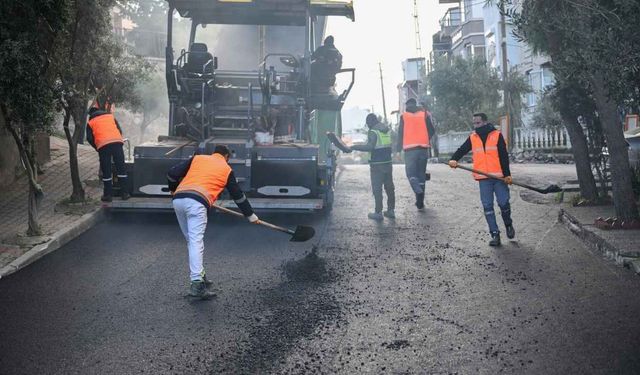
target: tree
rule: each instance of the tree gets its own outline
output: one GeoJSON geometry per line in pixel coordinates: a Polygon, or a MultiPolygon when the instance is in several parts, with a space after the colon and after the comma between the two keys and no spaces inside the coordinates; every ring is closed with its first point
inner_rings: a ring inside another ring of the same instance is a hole
{"type": "Polygon", "coordinates": [[[139,106],[140,99],[135,92],[136,81],[145,80],[151,69],[150,65],[140,58],[128,55],[125,46],[113,34],[111,23],[111,8],[116,5],[116,0],[77,0],[71,2],[67,8],[68,16],[63,35],[55,49],[55,60],[57,83],[61,94],[57,103],[64,113],[63,126],[69,146],[69,161],[73,190],[70,198],[71,202],[80,202],[85,200],[85,194],[79,172],[77,156],[77,145],[82,142],[89,104],[99,96],[102,103],[107,100],[112,104],[128,102],[139,106]],[[70,127],[70,119],[74,124],[73,132],[70,127]]]}
{"type": "Polygon", "coordinates": [[[557,2],[553,0],[524,0],[521,12],[511,13],[519,36],[538,50],[550,55],[555,76],[564,76],[569,82],[579,82],[584,90],[593,98],[609,151],[613,198],[616,214],[622,220],[638,219],[639,215],[632,186],[632,174],[627,155],[627,145],[624,139],[622,126],[618,112],[619,106],[637,97],[636,83],[640,74],[640,36],[635,29],[635,15],[640,14],[640,3],[635,0],[582,0],[557,2]]]}
{"type": "MultiPolygon", "coordinates": [[[[508,73],[506,88],[509,94],[507,96],[510,100],[509,105],[510,111],[510,123],[512,129],[522,127],[522,112],[525,106],[525,102],[523,100],[524,96],[532,91],[532,89],[524,75],[514,68],[511,68],[508,73]]],[[[507,113],[506,109],[504,106],[499,109],[500,113],[507,113]]]]}
{"type": "Polygon", "coordinates": [[[556,77],[556,81],[553,88],[549,93],[553,108],[557,110],[568,133],[572,146],[572,150],[582,198],[591,202],[596,202],[599,198],[607,195],[605,189],[603,194],[599,194],[597,188],[593,172],[594,168],[602,182],[606,183],[603,175],[604,163],[601,151],[603,146],[602,133],[597,116],[596,105],[588,92],[581,87],[579,82],[573,81],[560,72],[556,77]],[[587,132],[585,135],[585,127],[587,132]]]}
{"type": "Polygon", "coordinates": [[[559,129],[565,127],[561,115],[554,105],[554,97],[555,92],[553,86],[552,88],[548,88],[543,92],[541,97],[537,104],[532,116],[532,123],[534,127],[548,129],[559,129]]]}
{"type": "Polygon", "coordinates": [[[499,113],[498,104],[500,97],[501,82],[496,71],[487,67],[485,61],[477,58],[465,59],[455,56],[450,62],[445,59],[438,59],[434,65],[434,69],[427,77],[427,84],[430,95],[428,102],[434,116],[438,121],[440,128],[446,131],[464,131],[472,128],[471,119],[474,112],[485,112],[491,118],[496,119],[499,113]]]}
{"type": "Polygon", "coordinates": [[[150,124],[162,116],[168,117],[168,101],[166,91],[165,77],[161,74],[153,74],[150,80],[138,84],[135,89],[137,96],[141,98],[139,105],[130,106],[132,110],[142,114],[142,119],[139,125],[139,139],[138,143],[143,142],[145,137],[145,131],[150,124]]]}
{"type": "Polygon", "coordinates": [[[135,25],[134,29],[127,35],[127,40],[131,42],[134,46],[135,53],[139,55],[153,57],[164,57],[166,36],[167,32],[166,17],[168,9],[168,3],[164,0],[119,0],[124,15],[130,18],[135,25]]]}
{"type": "Polygon", "coordinates": [[[15,141],[29,182],[28,203],[28,235],[41,235],[41,230],[38,219],[38,209],[44,193],[42,188],[38,182],[34,138],[36,132],[49,130],[53,120],[55,94],[53,90],[50,59],[51,47],[61,31],[65,16],[63,10],[66,2],[62,0],[41,1],[37,0],[26,0],[22,1],[3,1],[0,6],[0,13],[3,19],[0,25],[0,113],[7,129],[15,141]]]}

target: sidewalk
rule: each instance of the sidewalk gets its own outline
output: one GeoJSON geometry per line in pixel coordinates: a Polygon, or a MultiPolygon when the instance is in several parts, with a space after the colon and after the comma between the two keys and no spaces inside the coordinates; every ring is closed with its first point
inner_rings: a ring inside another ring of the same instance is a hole
{"type": "Polygon", "coordinates": [[[598,228],[594,225],[594,221],[599,217],[606,218],[615,216],[614,206],[575,207],[570,204],[564,203],[559,214],[559,220],[564,223],[568,228],[571,231],[584,241],[590,247],[601,252],[608,258],[614,260],[617,264],[626,266],[640,275],[640,230],[603,230],[598,228]]]}
{"type": "MultiPolygon", "coordinates": [[[[593,222],[599,217],[606,218],[615,216],[615,211],[613,205],[588,207],[575,207],[568,202],[575,193],[564,192],[564,203],[557,204],[557,195],[551,194],[543,195],[524,189],[518,189],[520,197],[529,202],[533,203],[551,205],[559,208],[559,220],[588,246],[600,252],[606,257],[613,260],[618,264],[630,268],[640,275],[640,230],[603,230],[596,227],[593,222]]],[[[577,179],[574,165],[542,164],[522,164],[514,163],[511,168],[514,175],[519,181],[535,186],[545,187],[554,184],[561,186],[566,185],[566,181],[577,179]]]]}
{"type": "Polygon", "coordinates": [[[81,179],[85,184],[85,193],[90,203],[79,205],[64,205],[60,203],[70,196],[72,190],[70,176],[67,140],[51,136],[51,161],[43,166],[44,173],[38,177],[44,191],[44,198],[41,204],[39,216],[43,237],[29,237],[25,235],[27,228],[27,200],[28,182],[26,176],[21,176],[12,185],[5,187],[0,199],[0,278],[18,270],[61,246],[89,228],[101,218],[99,199],[101,192],[98,180],[98,154],[92,147],[85,145],[78,145],[78,156],[81,179]]]}

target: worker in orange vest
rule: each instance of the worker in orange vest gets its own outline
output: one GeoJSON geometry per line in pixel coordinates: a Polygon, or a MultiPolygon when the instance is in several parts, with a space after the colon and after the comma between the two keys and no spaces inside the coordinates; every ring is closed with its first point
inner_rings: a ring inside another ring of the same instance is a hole
{"type": "Polygon", "coordinates": [[[89,120],[87,124],[86,133],[87,141],[98,151],[103,183],[103,194],[100,201],[107,202],[112,202],[112,159],[115,166],[119,184],[121,191],[121,198],[124,200],[128,199],[130,195],[128,189],[123,146],[124,140],[122,135],[122,131],[119,124],[112,113],[103,110],[94,105],[89,112],[89,120]]]}
{"type": "Polygon", "coordinates": [[[469,137],[452,156],[448,166],[456,168],[460,159],[471,150],[474,169],[500,177],[502,179],[494,179],[474,173],[474,177],[479,183],[481,200],[491,236],[490,246],[501,246],[500,232],[496,220],[494,208],[494,194],[500,208],[506,231],[507,236],[510,240],[515,237],[515,231],[511,217],[511,210],[509,201],[510,197],[508,185],[513,184],[509,166],[509,157],[505,141],[501,133],[488,121],[485,113],[475,113],[473,117],[474,130],[469,137]]]}
{"type": "Polygon", "coordinates": [[[216,145],[213,155],[197,155],[171,168],[167,176],[169,188],[173,195],[173,206],[181,229],[188,245],[190,274],[190,287],[189,296],[206,299],[216,295],[208,289],[211,283],[207,278],[203,267],[204,235],[207,226],[208,212],[225,188],[250,223],[258,224],[259,220],[246,197],[239,186],[232,170],[228,163],[230,152],[226,145],[216,145]]]}
{"type": "Polygon", "coordinates": [[[401,117],[398,130],[398,142],[397,151],[404,151],[405,171],[411,187],[415,194],[416,198],[415,206],[420,210],[424,209],[426,174],[427,163],[431,146],[431,141],[435,136],[435,130],[433,126],[430,113],[422,108],[417,106],[416,100],[412,98],[406,101],[406,110],[401,117]]]}

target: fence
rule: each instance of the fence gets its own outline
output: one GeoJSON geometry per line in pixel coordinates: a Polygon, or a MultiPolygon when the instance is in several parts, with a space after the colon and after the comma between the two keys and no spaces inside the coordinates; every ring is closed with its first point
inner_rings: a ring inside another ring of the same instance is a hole
{"type": "Polygon", "coordinates": [[[514,149],[519,150],[537,150],[546,149],[567,150],[571,149],[571,145],[567,131],[564,129],[544,129],[534,128],[530,129],[526,128],[518,128],[514,130],[514,149]]]}
{"type": "Polygon", "coordinates": [[[465,141],[469,135],[469,132],[449,132],[449,133],[438,135],[437,139],[438,145],[438,152],[442,154],[453,154],[465,141]]]}
{"type": "MultiPolygon", "coordinates": [[[[559,150],[570,150],[571,144],[568,135],[565,129],[560,129],[518,128],[514,130],[514,137],[513,148],[515,151],[552,149],[559,150]]],[[[445,154],[452,154],[462,145],[469,135],[469,132],[450,132],[438,136],[438,148],[440,153],[445,154]]]]}

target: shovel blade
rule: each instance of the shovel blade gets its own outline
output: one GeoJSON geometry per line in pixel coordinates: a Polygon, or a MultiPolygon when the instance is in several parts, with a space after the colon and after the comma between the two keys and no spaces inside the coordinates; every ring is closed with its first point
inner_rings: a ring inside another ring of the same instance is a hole
{"type": "Polygon", "coordinates": [[[305,226],[297,226],[295,231],[292,235],[290,241],[295,242],[303,242],[307,241],[312,238],[315,234],[315,231],[313,227],[305,226]]]}

